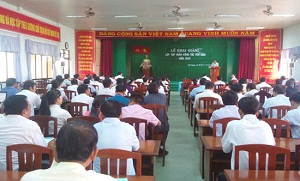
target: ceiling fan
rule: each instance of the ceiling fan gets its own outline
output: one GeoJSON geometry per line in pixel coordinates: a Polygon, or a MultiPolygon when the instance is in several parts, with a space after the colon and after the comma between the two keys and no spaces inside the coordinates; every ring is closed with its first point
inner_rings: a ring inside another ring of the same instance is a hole
{"type": "Polygon", "coordinates": [[[94,16],[95,14],[95,13],[92,8],[93,7],[89,7],[89,9],[85,11],[84,12],[85,15],[68,15],[64,17],[71,18],[87,18],[91,16],[94,16]]]}
{"type": "Polygon", "coordinates": [[[146,28],[142,26],[141,22],[136,24],[138,25],[136,27],[128,28],[128,30],[143,30],[146,28]]]}
{"type": "Polygon", "coordinates": [[[214,22],[214,27],[207,27],[206,30],[220,30],[225,29],[219,24],[217,23],[219,22],[214,22]]]}
{"type": "Polygon", "coordinates": [[[272,6],[268,5],[267,6],[267,10],[263,10],[263,13],[267,15],[268,16],[272,16],[273,14],[274,13],[270,10],[272,10],[272,6]]]}
{"type": "Polygon", "coordinates": [[[162,16],[164,17],[186,17],[190,16],[187,14],[183,14],[180,12],[181,6],[173,6],[177,9],[173,10],[172,9],[172,14],[166,14],[162,16]]]}

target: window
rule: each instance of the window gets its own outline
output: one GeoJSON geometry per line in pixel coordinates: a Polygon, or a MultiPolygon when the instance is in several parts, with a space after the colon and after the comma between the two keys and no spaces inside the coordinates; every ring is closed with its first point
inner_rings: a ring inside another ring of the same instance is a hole
{"type": "Polygon", "coordinates": [[[0,50],[0,82],[2,82],[6,81],[7,78],[11,78],[11,77],[15,78],[16,76],[15,64],[14,59],[14,54],[9,52],[1,52],[0,50]]]}
{"type": "Polygon", "coordinates": [[[53,58],[48,56],[36,55],[31,55],[31,71],[32,79],[48,78],[52,78],[53,66],[53,58]]]}

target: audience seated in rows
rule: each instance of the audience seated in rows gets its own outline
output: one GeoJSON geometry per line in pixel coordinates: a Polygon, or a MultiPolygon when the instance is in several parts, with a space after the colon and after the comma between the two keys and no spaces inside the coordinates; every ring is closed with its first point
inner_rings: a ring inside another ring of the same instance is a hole
{"type": "MultiPolygon", "coordinates": [[[[210,127],[213,128],[213,122],[220,119],[230,117],[234,117],[238,119],[240,119],[240,114],[239,114],[237,105],[238,101],[238,96],[236,93],[236,92],[230,90],[223,93],[222,98],[222,100],[225,106],[221,108],[214,111],[209,121],[210,127]]],[[[222,136],[222,125],[217,125],[217,129],[216,136],[222,136]]]]}
{"type": "Polygon", "coordinates": [[[290,123],[291,131],[292,138],[300,138],[300,92],[294,92],[289,98],[291,105],[292,110],[288,111],[287,113],[282,119],[287,121],[290,123]]]}
{"type": "Polygon", "coordinates": [[[38,109],[40,108],[41,101],[40,97],[36,94],[36,87],[35,83],[31,80],[26,80],[28,81],[25,81],[23,86],[23,90],[17,93],[16,95],[25,95],[31,106],[31,112],[30,116],[33,116],[34,114],[34,110],[35,108],[38,109]]]}
{"type": "MultiPolygon", "coordinates": [[[[43,95],[39,112],[40,115],[48,115],[57,118],[57,132],[59,132],[60,128],[67,123],[67,119],[72,117],[68,111],[60,107],[63,102],[63,100],[60,91],[56,90],[50,90],[45,94],[43,95]]],[[[54,126],[53,122],[50,122],[49,129],[50,134],[53,134],[54,126]]]]}
{"type": "Polygon", "coordinates": [[[49,145],[54,151],[55,157],[55,161],[49,169],[43,170],[37,170],[26,173],[22,178],[21,181],[39,181],[43,180],[60,181],[74,180],[87,181],[99,181],[103,180],[107,181],[111,181],[116,180],[110,176],[98,173],[92,170],[88,170],[84,169],[97,157],[98,149],[96,145],[98,141],[98,137],[97,132],[93,126],[89,123],[85,121],[79,120],[75,120],[63,126],[60,131],[56,140],[52,141],[49,145]]]}
{"type": "MultiPolygon", "coordinates": [[[[126,123],[120,121],[121,115],[121,106],[118,102],[111,100],[112,101],[107,101],[102,104],[101,109],[102,114],[104,118],[103,121],[95,124],[94,125],[99,137],[97,144],[98,149],[112,148],[125,150],[128,151],[137,151],[139,148],[139,141],[136,134],[134,127],[126,123]]],[[[132,158],[127,163],[127,175],[135,175],[132,158]]],[[[100,163],[98,156],[93,163],[93,169],[97,172],[101,173],[100,167],[99,163],[100,163]]]]}
{"type": "MultiPolygon", "coordinates": [[[[243,97],[238,103],[239,112],[241,116],[242,120],[234,120],[229,122],[226,129],[225,133],[222,138],[222,148],[225,153],[230,153],[232,150],[231,163],[231,169],[234,170],[235,151],[234,147],[237,145],[252,144],[260,144],[275,145],[275,141],[272,130],[268,123],[258,120],[256,116],[259,107],[259,103],[255,97],[243,97]]],[[[240,153],[240,157],[239,168],[248,170],[248,159],[246,153],[240,153]]]]}
{"type": "MultiPolygon", "coordinates": [[[[0,170],[6,170],[6,146],[17,144],[34,144],[42,146],[47,146],[40,128],[36,122],[29,120],[30,115],[31,111],[30,104],[26,96],[24,95],[13,95],[5,100],[4,105],[4,112],[6,115],[6,117],[0,119],[0,170]]],[[[12,160],[13,166],[13,170],[18,170],[18,158],[14,152],[12,160]]]]}
{"type": "MultiPolygon", "coordinates": [[[[129,106],[125,107],[122,108],[122,118],[126,118],[130,117],[143,119],[147,120],[147,124],[150,125],[150,124],[153,126],[159,126],[161,125],[161,121],[155,116],[151,110],[146,109],[142,107],[144,100],[143,94],[135,93],[131,95],[129,106]]],[[[141,124],[139,128],[139,140],[143,140],[147,139],[143,136],[145,135],[144,130],[144,124],[141,124]]]]}

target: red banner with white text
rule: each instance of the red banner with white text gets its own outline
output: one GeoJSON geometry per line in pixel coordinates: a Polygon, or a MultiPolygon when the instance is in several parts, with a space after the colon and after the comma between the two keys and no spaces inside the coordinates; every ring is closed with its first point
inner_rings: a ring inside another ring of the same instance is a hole
{"type": "Polygon", "coordinates": [[[56,26],[46,23],[14,11],[4,8],[0,6],[0,29],[16,32],[33,36],[47,39],[55,41],[60,42],[60,28],[56,26]]]}
{"type": "Polygon", "coordinates": [[[278,78],[277,72],[278,73],[280,57],[282,55],[280,55],[282,44],[282,30],[264,30],[260,31],[260,36],[259,41],[260,39],[259,48],[259,77],[265,77],[268,83],[276,81],[274,80],[278,78]]]}
{"type": "Polygon", "coordinates": [[[80,79],[83,79],[86,75],[87,74],[92,74],[94,73],[95,55],[95,32],[93,31],[76,31],[75,34],[75,38],[76,66],[76,73],[78,73],[80,77],[80,79]]]}

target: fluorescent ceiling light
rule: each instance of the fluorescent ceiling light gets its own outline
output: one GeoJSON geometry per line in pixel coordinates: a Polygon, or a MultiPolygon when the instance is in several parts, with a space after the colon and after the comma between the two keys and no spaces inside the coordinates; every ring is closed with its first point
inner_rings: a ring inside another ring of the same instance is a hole
{"type": "Polygon", "coordinates": [[[271,16],[280,17],[292,17],[296,15],[292,14],[274,14],[271,16]]]}
{"type": "Polygon", "coordinates": [[[88,18],[88,16],[78,15],[72,15],[68,16],[64,16],[67,18],[88,18]]]}
{"type": "Polygon", "coordinates": [[[240,17],[240,15],[236,14],[217,14],[214,16],[219,17],[234,17],[232,18],[240,17]]]}
{"type": "Polygon", "coordinates": [[[176,27],[174,28],[166,28],[169,30],[183,30],[185,28],[176,27]]]}
{"type": "Polygon", "coordinates": [[[109,28],[90,28],[90,30],[97,30],[95,31],[100,30],[107,30],[109,28]]]}
{"type": "Polygon", "coordinates": [[[251,30],[264,29],[266,27],[246,27],[247,30],[251,30]]]}
{"type": "Polygon", "coordinates": [[[133,18],[137,17],[137,15],[115,15],[114,18],[133,18]]]}

